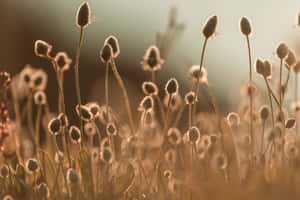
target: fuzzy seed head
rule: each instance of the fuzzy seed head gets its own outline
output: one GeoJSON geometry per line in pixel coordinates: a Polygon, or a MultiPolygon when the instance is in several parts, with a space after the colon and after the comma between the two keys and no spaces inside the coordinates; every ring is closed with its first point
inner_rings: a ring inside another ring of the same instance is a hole
{"type": "Polygon", "coordinates": [[[113,153],[111,149],[112,148],[105,148],[101,151],[100,156],[101,160],[106,163],[109,164],[111,164],[113,160],[113,153]]]}
{"type": "Polygon", "coordinates": [[[189,105],[195,104],[195,103],[197,100],[195,93],[192,91],[191,91],[186,94],[184,99],[186,104],[189,105]]]}
{"type": "Polygon", "coordinates": [[[93,114],[91,112],[89,107],[84,105],[81,105],[80,108],[77,104],[76,109],[77,115],[80,116],[80,111],[81,113],[81,119],[84,121],[88,122],[92,120],[93,118],[93,114]]]}
{"type": "Polygon", "coordinates": [[[166,84],[165,89],[166,94],[171,94],[169,95],[177,94],[178,92],[178,83],[176,79],[175,78],[171,78],[166,84]]]}
{"type": "Polygon", "coordinates": [[[288,56],[289,50],[286,44],[284,43],[280,43],[277,48],[276,51],[276,53],[279,59],[283,59],[286,58],[287,54],[288,56]]]}
{"type": "Polygon", "coordinates": [[[50,196],[50,191],[46,183],[42,183],[38,185],[38,190],[37,190],[39,195],[41,195],[39,196],[45,199],[48,199],[50,196]]]}
{"type": "Polygon", "coordinates": [[[157,46],[153,45],[147,49],[142,61],[141,62],[142,68],[144,71],[148,71],[152,72],[153,71],[157,71],[161,70],[162,66],[162,64],[165,62],[163,61],[165,60],[161,59],[160,52],[157,46]]]}
{"type": "Polygon", "coordinates": [[[42,91],[46,89],[48,78],[47,73],[42,70],[39,70],[35,71],[32,75],[30,79],[29,87],[34,90],[38,90],[42,91]]]}
{"type": "Polygon", "coordinates": [[[143,89],[144,94],[149,95],[158,95],[158,88],[156,84],[152,82],[145,81],[144,83],[143,81],[142,87],[142,91],[143,89]]]}
{"type": "Polygon", "coordinates": [[[61,124],[61,120],[57,118],[53,118],[48,124],[48,131],[53,135],[58,135],[60,131],[62,126],[61,124]]]}
{"type": "Polygon", "coordinates": [[[94,123],[88,122],[86,124],[85,122],[84,129],[84,130],[87,135],[92,137],[93,136],[96,134],[96,128],[94,123]]]}
{"type": "Polygon", "coordinates": [[[240,29],[243,35],[244,34],[245,36],[249,36],[250,35],[252,31],[252,27],[250,22],[248,18],[246,17],[242,17],[240,21],[240,29]]]}
{"type": "Polygon", "coordinates": [[[261,120],[264,121],[267,119],[270,113],[269,107],[267,105],[263,105],[260,109],[259,111],[261,120]]]}
{"type": "Polygon", "coordinates": [[[116,136],[118,131],[116,125],[113,123],[108,123],[106,127],[106,132],[108,136],[116,136]]]}
{"type": "Polygon", "coordinates": [[[297,75],[299,75],[300,73],[300,63],[297,59],[297,61],[293,67],[292,66],[293,72],[297,75]]]}
{"type": "Polygon", "coordinates": [[[79,130],[79,128],[75,126],[71,126],[69,129],[69,133],[71,142],[74,144],[80,144],[81,140],[80,128],[79,130]]]}
{"type": "Polygon", "coordinates": [[[187,141],[191,143],[197,143],[200,139],[200,132],[198,128],[194,126],[190,128],[189,129],[187,132],[187,141]]]}
{"type": "Polygon", "coordinates": [[[239,114],[234,112],[230,112],[227,116],[227,120],[229,125],[231,126],[229,127],[238,127],[240,123],[240,118],[239,114]]]}
{"type": "Polygon", "coordinates": [[[297,146],[293,143],[288,142],[284,144],[284,150],[285,156],[289,159],[296,159],[298,156],[298,152],[299,154],[297,146]]]}
{"type": "Polygon", "coordinates": [[[111,46],[113,54],[112,55],[113,58],[115,58],[119,55],[120,51],[118,39],[114,36],[112,35],[108,37],[107,37],[104,43],[105,44],[109,44],[111,46]]]}
{"type": "Polygon", "coordinates": [[[298,116],[300,113],[300,102],[293,102],[291,105],[291,109],[294,114],[298,116]]]}
{"type": "Polygon", "coordinates": [[[294,51],[290,50],[289,49],[287,57],[285,59],[286,67],[289,69],[295,65],[297,61],[297,59],[294,51]]]}
{"type": "Polygon", "coordinates": [[[46,95],[44,91],[37,91],[36,93],[35,91],[34,98],[34,103],[37,105],[45,105],[47,101],[46,102],[46,98],[47,100],[46,95]]]}
{"type": "Polygon", "coordinates": [[[256,62],[255,67],[256,65],[256,72],[261,75],[263,76],[264,72],[264,63],[261,59],[257,59],[256,62]]]}
{"type": "Polygon", "coordinates": [[[296,124],[296,119],[294,118],[290,118],[286,120],[285,124],[285,128],[290,129],[295,128],[296,124]]]}
{"type": "Polygon", "coordinates": [[[88,27],[86,26],[90,24],[90,16],[91,16],[89,4],[87,2],[83,2],[79,7],[77,11],[76,19],[76,23],[78,27],[83,28],[88,27]]]}
{"type": "Polygon", "coordinates": [[[10,171],[8,166],[5,164],[1,166],[0,171],[0,177],[3,178],[8,178],[9,174],[9,170],[10,171]]]}
{"type": "Polygon", "coordinates": [[[72,61],[68,56],[66,52],[58,52],[55,57],[54,60],[56,64],[57,69],[63,72],[64,71],[65,71],[69,70],[70,66],[72,62],[72,61]]]}
{"type": "Polygon", "coordinates": [[[27,172],[31,174],[39,171],[39,164],[37,160],[32,158],[30,159],[28,159],[25,165],[27,167],[25,167],[27,172]]]}
{"type": "Polygon", "coordinates": [[[53,47],[51,46],[53,45],[51,45],[46,42],[41,40],[37,40],[36,42],[35,40],[34,49],[35,55],[40,57],[45,58],[50,57],[50,54],[53,47]]]}
{"type": "Polygon", "coordinates": [[[147,128],[148,127],[154,128],[155,124],[154,122],[153,109],[152,110],[151,108],[143,112],[142,116],[142,120],[143,126],[144,124],[147,128]]]}
{"type": "Polygon", "coordinates": [[[76,184],[80,182],[80,177],[76,170],[71,168],[67,170],[67,174],[66,176],[68,184],[76,184]]]}
{"type": "Polygon", "coordinates": [[[208,79],[207,78],[207,70],[202,66],[201,72],[199,76],[200,66],[201,65],[192,65],[189,70],[188,73],[188,78],[194,82],[197,82],[199,80],[200,83],[207,83],[208,79]]]}
{"type": "Polygon", "coordinates": [[[172,178],[172,172],[169,170],[165,170],[163,174],[165,178],[170,179],[172,178]]]}
{"type": "Polygon", "coordinates": [[[67,116],[63,113],[60,113],[57,118],[59,119],[62,127],[68,127],[69,124],[67,116]]]}
{"type": "Polygon", "coordinates": [[[148,96],[144,97],[139,106],[138,110],[144,112],[142,111],[147,111],[148,109],[152,109],[154,106],[154,102],[152,96],[148,96]]]}
{"type": "Polygon", "coordinates": [[[208,39],[212,37],[216,32],[216,30],[218,22],[218,17],[215,15],[208,18],[208,19],[204,25],[202,29],[202,33],[205,38],[208,39]]]}
{"type": "Polygon", "coordinates": [[[86,106],[90,109],[91,114],[92,112],[93,118],[97,118],[99,116],[100,112],[100,108],[99,104],[95,102],[90,102],[92,103],[88,103],[86,106]]]}
{"type": "Polygon", "coordinates": [[[14,200],[14,198],[10,195],[5,195],[3,198],[3,200],[14,200]]]}
{"type": "Polygon", "coordinates": [[[176,146],[180,144],[182,140],[182,138],[180,130],[176,128],[170,128],[168,131],[167,136],[168,134],[168,140],[172,145],[176,146]]]}
{"type": "Polygon", "coordinates": [[[106,63],[110,61],[113,56],[113,50],[110,44],[106,43],[105,43],[100,52],[100,58],[103,63],[106,63]]]}
{"type": "Polygon", "coordinates": [[[270,61],[269,60],[265,60],[264,63],[264,71],[263,76],[267,79],[271,79],[272,75],[272,65],[270,61]]]}

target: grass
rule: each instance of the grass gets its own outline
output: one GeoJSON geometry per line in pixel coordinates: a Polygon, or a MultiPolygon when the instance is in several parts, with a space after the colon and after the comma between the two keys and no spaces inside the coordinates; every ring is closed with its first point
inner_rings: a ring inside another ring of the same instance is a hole
{"type": "Polygon", "coordinates": [[[65,108],[64,85],[64,71],[69,70],[72,62],[66,52],[59,52],[52,58],[52,45],[42,40],[36,40],[34,51],[36,55],[49,61],[56,75],[58,89],[57,106],[57,113],[50,110],[45,89],[47,82],[47,75],[42,69],[35,69],[28,65],[18,74],[11,76],[6,72],[0,72],[0,140],[2,161],[0,167],[0,199],[117,199],[122,200],[145,199],[180,199],[185,200],[208,199],[264,199],[299,199],[300,170],[298,117],[299,113],[298,90],[298,77],[300,65],[293,50],[283,43],[277,47],[276,53],[280,61],[279,74],[272,72],[272,65],[270,61],[258,58],[255,63],[256,75],[253,70],[250,45],[250,37],[252,26],[248,18],[242,17],[240,21],[240,29],[247,42],[249,69],[249,79],[243,92],[246,103],[227,115],[221,112],[206,70],[203,66],[206,46],[216,33],[218,25],[218,18],[215,14],[207,20],[202,28],[204,42],[200,56],[200,66],[194,65],[189,69],[189,77],[194,85],[182,100],[180,83],[174,78],[170,78],[164,86],[158,84],[159,74],[174,42],[184,30],[185,26],[177,21],[176,8],[172,8],[167,30],[159,35],[157,43],[147,49],[140,68],[150,75],[140,87],[145,96],[139,105],[132,105],[127,90],[127,86],[118,70],[116,59],[120,52],[117,38],[113,36],[106,38],[99,54],[105,68],[104,92],[105,102],[102,106],[97,102],[81,102],[79,78],[79,62],[83,33],[90,23],[90,6],[84,1],[79,7],[76,17],[77,25],[80,29],[80,37],[76,51],[75,64],[75,86],[78,105],[74,108],[80,120],[78,125],[68,119],[69,114],[65,108]],[[111,69],[122,92],[124,106],[128,117],[122,118],[114,109],[110,103],[109,70],[111,69]],[[207,94],[200,89],[200,85],[206,88],[210,95],[209,103],[214,111],[209,113],[200,112],[202,105],[198,100],[207,94]],[[294,102],[285,101],[285,90],[295,83],[294,102]],[[266,85],[266,90],[259,90],[254,81],[254,75],[262,77],[266,85]],[[275,94],[273,80],[279,78],[280,87],[279,92],[275,94]],[[131,109],[138,108],[140,115],[135,117],[131,109]],[[295,77],[295,82],[288,81],[292,72],[295,77]],[[257,97],[258,92],[265,95],[266,99],[257,97]],[[284,82],[284,65],[288,73],[284,82]],[[289,107],[293,107],[290,112],[285,112],[289,107]],[[161,93],[166,93],[162,99],[161,93]],[[12,103],[13,109],[8,109],[12,103]]]}

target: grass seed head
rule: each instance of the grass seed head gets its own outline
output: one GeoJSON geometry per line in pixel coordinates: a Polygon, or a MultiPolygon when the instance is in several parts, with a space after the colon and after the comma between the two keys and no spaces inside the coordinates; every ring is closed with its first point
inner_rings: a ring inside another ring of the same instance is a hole
{"type": "Polygon", "coordinates": [[[74,144],[80,144],[81,140],[80,128],[79,130],[79,128],[75,126],[71,126],[69,129],[69,133],[71,142],[74,144]]]}
{"type": "Polygon", "coordinates": [[[25,168],[27,172],[31,174],[34,173],[38,172],[40,168],[39,165],[38,161],[35,159],[33,158],[29,158],[31,159],[28,159],[25,165],[25,168]]]}
{"type": "Polygon", "coordinates": [[[154,116],[153,109],[151,108],[143,112],[142,117],[142,122],[145,127],[149,127],[154,128],[155,125],[154,120],[154,116]]]}
{"type": "Polygon", "coordinates": [[[154,106],[154,102],[152,97],[151,96],[148,96],[144,97],[139,106],[138,110],[143,112],[149,110],[147,109],[152,109],[154,106]]]}
{"type": "Polygon", "coordinates": [[[284,43],[280,43],[277,48],[276,51],[276,53],[279,59],[283,59],[286,58],[287,54],[288,56],[289,50],[286,44],[284,43]]]}
{"type": "Polygon", "coordinates": [[[68,184],[78,184],[80,181],[80,176],[75,169],[70,168],[70,169],[67,170],[67,174],[66,176],[68,184]]]}
{"type": "Polygon", "coordinates": [[[300,63],[298,59],[295,64],[292,68],[292,69],[294,72],[294,73],[298,75],[299,73],[300,75],[300,63]]]}
{"type": "Polygon", "coordinates": [[[111,148],[108,147],[103,149],[102,150],[100,153],[100,157],[102,161],[108,164],[111,164],[113,161],[113,153],[111,149],[111,148]]]}
{"type": "Polygon", "coordinates": [[[50,192],[49,188],[46,183],[42,183],[38,185],[38,190],[37,190],[40,197],[42,197],[42,199],[48,199],[50,196],[50,192]]]}
{"type": "Polygon", "coordinates": [[[142,85],[142,89],[144,93],[144,94],[149,95],[158,95],[158,88],[156,84],[152,82],[146,81],[145,82],[144,81],[142,85]]]}
{"type": "Polygon", "coordinates": [[[172,172],[169,170],[165,170],[163,174],[165,178],[170,179],[172,178],[172,172]]]}
{"type": "Polygon", "coordinates": [[[37,91],[36,93],[35,91],[34,98],[34,103],[37,105],[45,105],[47,101],[46,95],[44,91],[37,91]]]}
{"type": "Polygon", "coordinates": [[[187,141],[194,144],[198,142],[200,139],[200,132],[198,128],[194,126],[193,126],[189,128],[186,134],[187,134],[187,141]]]}
{"type": "Polygon", "coordinates": [[[294,118],[290,118],[286,120],[285,124],[285,128],[290,129],[295,128],[296,124],[296,119],[294,118]]]}
{"type": "Polygon", "coordinates": [[[160,55],[160,52],[157,46],[153,45],[147,49],[142,61],[141,62],[142,68],[144,71],[148,71],[152,72],[153,71],[157,71],[161,70],[162,66],[162,65],[164,62],[160,55]]]}
{"type": "Polygon", "coordinates": [[[10,172],[9,167],[5,164],[3,164],[0,169],[0,177],[3,178],[8,178],[10,172]]]}
{"type": "Polygon", "coordinates": [[[205,38],[208,39],[212,37],[214,35],[215,35],[218,22],[218,18],[215,14],[214,16],[209,17],[204,25],[202,29],[202,33],[205,38]]]}
{"type": "Polygon", "coordinates": [[[194,82],[197,82],[199,80],[200,83],[207,83],[208,79],[207,78],[207,71],[203,66],[201,70],[200,77],[199,75],[200,65],[192,65],[189,69],[188,74],[188,78],[194,82]]]}
{"type": "Polygon", "coordinates": [[[175,78],[171,78],[171,80],[170,78],[166,84],[165,89],[166,94],[169,95],[173,95],[178,93],[178,83],[176,79],[175,78]]]}
{"type": "Polygon", "coordinates": [[[58,70],[62,71],[66,71],[69,70],[70,66],[71,65],[72,61],[68,56],[66,52],[58,52],[55,57],[54,60],[56,63],[57,68],[58,66],[58,70]]]}
{"type": "Polygon", "coordinates": [[[106,127],[106,132],[108,136],[116,136],[118,131],[118,130],[115,124],[113,123],[108,123],[106,127]]]}
{"type": "Polygon", "coordinates": [[[240,27],[241,33],[248,37],[252,32],[252,27],[250,21],[247,17],[242,17],[240,21],[240,27]]]}
{"type": "Polygon", "coordinates": [[[91,16],[90,7],[88,3],[87,2],[83,2],[79,7],[77,11],[76,18],[76,23],[78,27],[83,28],[87,27],[90,23],[91,19],[90,21],[91,16]]]}
{"type": "Polygon", "coordinates": [[[263,105],[263,107],[262,105],[259,111],[261,120],[264,121],[267,119],[270,113],[269,107],[267,105],[263,105]]]}
{"type": "Polygon", "coordinates": [[[284,153],[286,157],[286,158],[291,159],[296,159],[298,156],[298,150],[297,146],[293,143],[289,142],[286,142],[284,145],[284,153]]]}
{"type": "Polygon", "coordinates": [[[300,113],[300,102],[293,102],[291,105],[291,109],[292,111],[295,115],[299,115],[300,113]]]}
{"type": "Polygon", "coordinates": [[[3,198],[3,200],[14,200],[14,198],[10,195],[5,195],[3,198]]]}
{"type": "Polygon", "coordinates": [[[94,136],[96,133],[96,129],[95,124],[91,122],[87,122],[86,124],[85,122],[84,129],[85,133],[89,136],[94,136]]]}
{"type": "Polygon", "coordinates": [[[110,44],[106,43],[105,43],[100,52],[100,58],[103,63],[106,63],[110,61],[113,56],[113,50],[110,44]]]}
{"type": "Polygon", "coordinates": [[[53,135],[58,135],[60,131],[62,126],[61,124],[61,120],[58,118],[53,118],[48,124],[48,131],[53,135]]]}
{"type": "Polygon", "coordinates": [[[264,72],[263,74],[266,79],[271,79],[272,75],[272,65],[270,61],[269,60],[265,60],[264,63],[264,72]]]}
{"type": "Polygon", "coordinates": [[[53,45],[51,45],[46,42],[41,40],[37,40],[36,42],[35,40],[34,49],[35,55],[43,58],[47,58],[50,57],[50,53],[51,53],[53,47],[51,46],[53,45]]]}
{"type": "Polygon", "coordinates": [[[288,53],[287,57],[285,59],[286,67],[289,69],[293,67],[296,63],[297,59],[294,51],[293,50],[289,50],[288,53]]]}
{"type": "Polygon", "coordinates": [[[90,102],[92,103],[88,103],[86,106],[90,109],[90,111],[92,114],[94,119],[98,117],[100,113],[100,108],[99,104],[95,102],[90,102]]]}
{"type": "Polygon", "coordinates": [[[32,74],[32,75],[30,79],[29,87],[34,90],[36,91],[37,90],[45,90],[47,85],[48,77],[46,73],[42,70],[38,70],[36,71],[32,74]]]}
{"type": "Polygon", "coordinates": [[[68,118],[64,113],[60,113],[57,118],[59,119],[62,127],[68,127],[69,123],[68,118]]]}
{"type": "Polygon", "coordinates": [[[115,58],[119,55],[120,51],[118,39],[114,36],[112,35],[108,37],[105,40],[104,44],[109,44],[111,46],[112,50],[112,57],[115,58]]]}
{"type": "Polygon", "coordinates": [[[229,127],[238,127],[240,123],[240,118],[239,114],[234,112],[230,112],[227,116],[227,120],[229,125],[231,126],[229,127]]]}
{"type": "Polygon", "coordinates": [[[195,104],[196,100],[197,101],[195,93],[192,91],[191,91],[186,94],[184,99],[186,104],[190,105],[195,104]]]}
{"type": "Polygon", "coordinates": [[[79,105],[77,105],[76,108],[76,112],[79,117],[80,115],[80,111],[81,113],[81,119],[84,121],[88,122],[92,120],[93,118],[93,114],[91,112],[89,107],[84,105],[80,105],[80,108],[79,105]]]}
{"type": "Polygon", "coordinates": [[[172,145],[176,146],[180,144],[182,140],[182,138],[180,130],[177,128],[171,128],[168,130],[167,137],[168,135],[168,140],[172,145]]]}

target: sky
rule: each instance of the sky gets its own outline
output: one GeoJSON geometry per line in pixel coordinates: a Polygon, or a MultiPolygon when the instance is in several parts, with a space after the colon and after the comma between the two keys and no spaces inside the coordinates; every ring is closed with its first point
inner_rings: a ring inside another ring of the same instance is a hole
{"type": "MultiPolygon", "coordinates": [[[[297,41],[300,37],[300,28],[295,26],[297,14],[300,10],[300,1],[296,0],[281,1],[277,0],[211,0],[207,1],[193,0],[115,0],[107,1],[89,0],[93,17],[93,22],[86,31],[86,37],[82,51],[83,56],[88,56],[92,60],[98,60],[98,53],[106,36],[113,34],[119,38],[121,50],[120,58],[122,62],[122,51],[133,52],[132,59],[140,61],[147,47],[155,43],[155,33],[166,27],[169,8],[173,5],[178,6],[179,20],[186,24],[187,28],[182,37],[176,44],[165,66],[165,72],[180,79],[185,79],[187,70],[186,63],[199,64],[201,49],[203,42],[203,38],[201,34],[201,28],[209,16],[215,14],[220,18],[216,36],[208,42],[204,65],[207,69],[211,82],[217,86],[220,95],[226,95],[232,88],[236,89],[240,83],[248,77],[248,58],[246,40],[239,31],[239,21],[242,16],[246,16],[252,21],[253,33],[250,39],[252,51],[253,64],[258,57],[271,59],[275,66],[279,62],[273,54],[278,44],[283,41],[291,48],[300,48],[297,41]]],[[[78,40],[78,29],[75,25],[75,12],[82,1],[74,0],[50,0],[46,1],[28,0],[26,1],[7,1],[8,5],[18,10],[22,15],[26,16],[26,21],[39,24],[39,28],[61,35],[62,42],[67,45],[71,45],[78,40]]]]}

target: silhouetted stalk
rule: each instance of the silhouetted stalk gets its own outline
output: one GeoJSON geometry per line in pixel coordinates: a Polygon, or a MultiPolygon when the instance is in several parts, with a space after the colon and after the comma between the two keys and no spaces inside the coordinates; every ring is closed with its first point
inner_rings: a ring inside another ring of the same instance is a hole
{"type": "MultiPolygon", "coordinates": [[[[204,42],[201,55],[200,62],[200,69],[198,75],[198,77],[196,83],[195,83],[193,88],[194,88],[193,90],[195,94],[196,98],[198,98],[198,93],[200,81],[200,79],[199,79],[201,75],[202,68],[204,57],[204,55],[208,39],[207,37],[204,41],[204,42]]],[[[195,103],[193,107],[193,116],[195,115],[196,111],[196,109],[197,103],[195,103]]]]}
{"type": "MultiPolygon", "coordinates": [[[[299,102],[298,101],[298,75],[299,74],[295,73],[295,103],[299,102]]],[[[298,122],[298,118],[297,113],[295,113],[296,121],[296,131],[298,134],[299,130],[299,126],[297,122],[298,122]]]]}
{"type": "Polygon", "coordinates": [[[273,103],[272,104],[271,90],[269,86],[269,84],[266,78],[264,78],[268,91],[268,92],[269,101],[271,110],[272,124],[273,128],[275,124],[274,114],[273,103]]]}
{"type": "MultiPolygon", "coordinates": [[[[79,67],[80,49],[82,44],[83,34],[83,29],[81,26],[80,31],[80,36],[78,44],[76,53],[75,68],[75,84],[76,88],[77,100],[79,108],[81,107],[81,97],[80,92],[79,75],[79,67]]],[[[80,131],[81,137],[82,139],[83,140],[83,124],[81,116],[82,116],[81,109],[79,109],[79,115],[80,127],[80,131]]],[[[83,144],[84,142],[82,141],[81,144],[81,148],[83,148],[83,144]]]]}
{"type": "MultiPolygon", "coordinates": [[[[108,116],[109,114],[108,110],[109,104],[109,62],[106,62],[106,66],[105,77],[105,94],[106,106],[106,110],[108,116]]],[[[109,121],[109,116],[108,119],[109,121]]]]}
{"type": "Polygon", "coordinates": [[[125,104],[127,111],[128,116],[130,125],[131,126],[132,134],[136,133],[135,132],[134,123],[132,115],[132,113],[128,96],[127,91],[125,87],[124,83],[117,69],[115,64],[114,59],[111,59],[112,66],[112,70],[117,80],[122,91],[125,102],[125,104]]]}
{"type": "Polygon", "coordinates": [[[162,119],[163,119],[164,124],[167,124],[166,117],[166,113],[165,113],[163,105],[158,95],[154,95],[154,97],[156,100],[158,104],[162,119]]]}
{"type": "Polygon", "coordinates": [[[39,158],[39,152],[38,154],[40,146],[39,144],[40,134],[39,132],[40,130],[40,125],[42,110],[42,105],[38,105],[37,112],[36,122],[35,127],[35,140],[36,150],[38,158],[39,158]]]}

